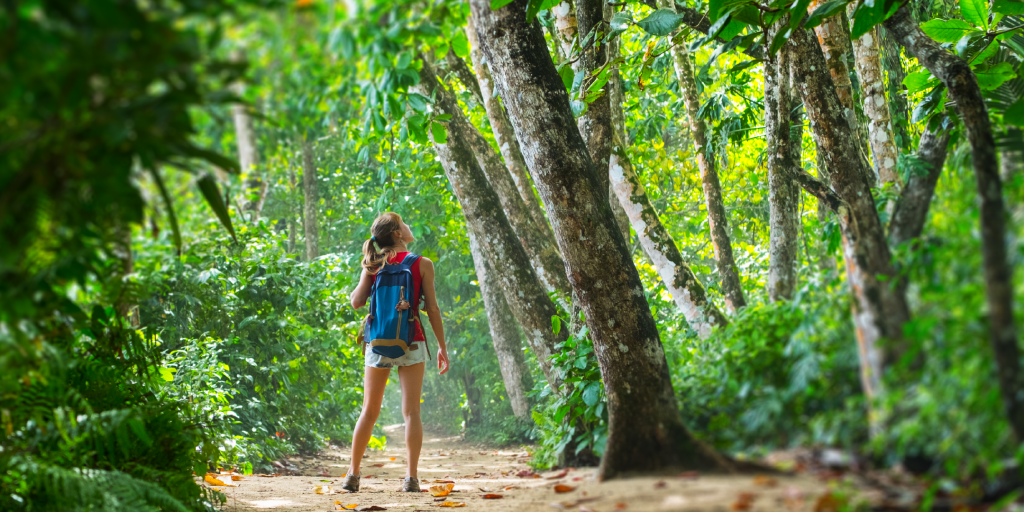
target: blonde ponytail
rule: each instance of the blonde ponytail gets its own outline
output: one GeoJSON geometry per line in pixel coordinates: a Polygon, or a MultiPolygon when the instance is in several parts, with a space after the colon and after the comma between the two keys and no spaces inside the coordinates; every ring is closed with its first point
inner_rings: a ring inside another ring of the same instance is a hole
{"type": "Polygon", "coordinates": [[[402,219],[397,213],[387,212],[378,217],[371,226],[371,238],[364,242],[362,267],[370,274],[374,275],[390,260],[398,253],[394,238],[395,232],[399,231],[402,225],[402,219]],[[378,246],[381,252],[377,251],[378,246]]]}

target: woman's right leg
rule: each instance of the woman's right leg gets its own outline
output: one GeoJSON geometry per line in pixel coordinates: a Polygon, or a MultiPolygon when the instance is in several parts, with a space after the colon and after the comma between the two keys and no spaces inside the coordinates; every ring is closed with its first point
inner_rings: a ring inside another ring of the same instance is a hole
{"type": "Polygon", "coordinates": [[[347,474],[352,475],[359,475],[362,457],[372,434],[372,429],[378,418],[386,386],[391,369],[366,366],[364,377],[364,397],[362,409],[359,419],[355,427],[352,441],[351,464],[347,474]]]}

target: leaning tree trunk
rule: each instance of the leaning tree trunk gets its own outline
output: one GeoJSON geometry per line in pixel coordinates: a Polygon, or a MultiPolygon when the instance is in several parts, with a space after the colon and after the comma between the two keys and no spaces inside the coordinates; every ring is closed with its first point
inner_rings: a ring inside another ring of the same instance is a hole
{"type": "Polygon", "coordinates": [[[557,314],[556,308],[538,277],[530,258],[512,226],[499,197],[484,173],[471,140],[475,128],[466,119],[461,109],[439,82],[431,64],[424,60],[419,84],[415,88],[426,97],[436,97],[435,111],[453,116],[447,125],[448,139],[446,143],[433,142],[435,149],[459,202],[468,226],[475,234],[483,253],[494,270],[507,303],[521,326],[542,370],[553,390],[559,391],[562,380],[551,367],[550,356],[556,351],[555,346],[567,339],[567,330],[561,330],[559,334],[552,333],[551,318],[557,314]]]}
{"type": "Polygon", "coordinates": [[[612,188],[623,207],[645,251],[666,287],[690,325],[702,338],[706,338],[716,326],[725,326],[728,322],[726,318],[708,298],[705,290],[683,258],[670,234],[660,220],[657,210],[649,199],[643,185],[633,170],[631,163],[623,148],[619,146],[613,149],[611,157],[611,176],[612,188]]]}
{"type": "MultiPolygon", "coordinates": [[[[620,76],[619,65],[616,63],[611,66],[610,78],[606,87],[606,91],[611,107],[611,118],[613,141],[619,141],[613,144],[613,152],[615,144],[621,147],[627,147],[629,143],[625,128],[625,117],[622,106],[625,100],[620,76]]],[[[614,184],[610,179],[610,185],[609,194],[613,212],[620,230],[629,242],[630,221],[622,203],[617,199],[614,184]]],[[[608,43],[608,54],[610,59],[617,60],[620,55],[621,40],[617,37],[608,43]]],[[[608,6],[606,15],[613,10],[608,6]]],[[[610,163],[609,172],[612,173],[611,160],[610,156],[610,163]]]]}
{"type": "Polygon", "coordinates": [[[1017,335],[1013,312],[1013,288],[1012,269],[1007,258],[1005,216],[1001,183],[991,122],[976,78],[967,61],[947,51],[920,30],[906,5],[902,5],[895,14],[884,22],[886,29],[927,69],[946,86],[949,99],[954,103],[970,143],[978,193],[980,197],[981,236],[991,341],[995,357],[1003,400],[1009,421],[1019,441],[1024,439],[1024,369],[1021,368],[1017,335]]]}
{"type": "Polygon", "coordinates": [[[493,11],[488,0],[471,0],[470,5],[489,65],[502,91],[517,91],[505,98],[510,118],[550,218],[567,267],[569,278],[586,318],[605,385],[609,415],[607,447],[598,472],[599,480],[642,472],[675,470],[682,467],[712,470],[731,469],[731,463],[693,437],[682,422],[658,330],[643,293],[643,286],[622,233],[614,226],[614,218],[597,173],[607,171],[596,168],[574,122],[566,90],[550,58],[539,24],[525,21],[526,0],[519,0],[493,11]]]}
{"type": "Polygon", "coordinates": [[[917,238],[921,235],[937,182],[942,171],[947,154],[947,147],[949,139],[949,132],[936,132],[927,128],[920,137],[917,156],[928,165],[927,174],[923,176],[911,175],[897,202],[889,228],[890,241],[893,246],[897,246],[917,238]]]}
{"type": "Polygon", "coordinates": [[[472,16],[467,19],[466,33],[471,47],[471,58],[476,75],[479,89],[484,100],[484,105],[496,141],[505,163],[525,204],[527,209],[540,229],[550,232],[550,227],[545,217],[539,201],[534,191],[528,168],[522,155],[520,146],[507,115],[494,89],[493,79],[488,66],[484,59],[476,33],[472,16]]]}
{"type": "MultiPolygon", "coordinates": [[[[499,156],[482,135],[466,118],[457,101],[451,93],[442,87],[434,88],[436,105],[452,115],[454,119],[448,124],[460,130],[494,191],[497,195],[507,218],[530,258],[534,271],[547,290],[567,294],[569,286],[565,273],[564,261],[558,251],[554,235],[545,223],[544,230],[538,227],[519,194],[513,179],[499,156]]],[[[432,66],[426,65],[419,71],[421,82],[430,84],[439,83],[432,66]]]]}
{"type": "MultiPolygon", "coordinates": [[[[806,30],[795,30],[787,44],[799,73],[794,73],[821,158],[827,169],[826,174],[834,190],[845,203],[842,207],[849,212],[837,212],[841,225],[846,218],[853,224],[843,229],[843,253],[847,271],[847,279],[854,297],[853,314],[861,356],[862,384],[868,400],[874,400],[882,391],[882,373],[887,363],[893,361],[902,351],[903,325],[909,318],[909,311],[903,291],[891,285],[897,277],[883,228],[876,210],[868,181],[869,167],[860,150],[859,143],[844,111],[832,79],[824,70],[828,69],[822,49],[806,30]],[[889,340],[888,346],[883,348],[883,340],[889,340]]],[[[879,425],[880,419],[872,408],[871,425],[879,425]]]]}
{"type": "MultiPolygon", "coordinates": [[[[694,143],[694,150],[700,172],[708,216],[711,240],[721,280],[721,285],[726,307],[731,313],[746,305],[737,266],[735,262],[728,230],[727,214],[723,202],[721,185],[713,156],[708,147],[707,127],[705,121],[698,117],[700,102],[694,75],[685,44],[671,46],[671,51],[681,94],[685,103],[691,133],[694,143]]],[[[667,9],[676,9],[673,0],[658,0],[659,7],[667,9]]]]}
{"type": "Polygon", "coordinates": [[[297,186],[297,179],[294,166],[289,164],[288,178],[290,187],[289,190],[289,199],[286,203],[288,238],[288,253],[295,253],[296,249],[296,231],[295,212],[292,208],[293,204],[293,200],[297,186]]]}
{"type": "Polygon", "coordinates": [[[246,177],[244,183],[244,196],[243,211],[250,212],[250,221],[254,222],[259,219],[267,193],[268,183],[263,179],[263,175],[259,165],[259,155],[255,140],[255,136],[247,106],[240,104],[234,104],[232,110],[238,147],[240,170],[246,177]]]}
{"type": "MultiPolygon", "coordinates": [[[[790,300],[795,290],[799,235],[799,190],[780,167],[799,166],[799,159],[793,163],[792,134],[790,126],[791,97],[789,48],[783,47],[777,54],[765,62],[765,128],[768,178],[769,186],[769,261],[767,289],[770,301],[790,300]]],[[[778,23],[789,23],[787,17],[778,23]]],[[[777,28],[769,32],[774,34],[777,28]]]]}
{"type": "Polygon", "coordinates": [[[304,228],[307,262],[320,256],[319,239],[319,201],[317,171],[312,143],[308,140],[304,139],[301,146],[303,167],[304,218],[304,228]]]}
{"type": "MultiPolygon", "coordinates": [[[[869,144],[871,149],[875,171],[882,183],[899,183],[898,174],[896,166],[898,154],[892,133],[890,112],[886,94],[886,87],[880,57],[880,47],[877,27],[870,30],[859,38],[852,41],[854,60],[861,91],[862,107],[868,121],[867,131],[869,144]]],[[[852,3],[847,6],[847,11],[852,21],[856,4],[852,3]]]]}
{"type": "Polygon", "coordinates": [[[474,234],[472,230],[468,232],[470,246],[481,294],[488,320],[492,341],[498,360],[506,391],[514,414],[518,419],[530,419],[530,402],[526,394],[533,388],[533,382],[522,351],[518,329],[513,316],[502,293],[498,280],[484,255],[474,234]]]}

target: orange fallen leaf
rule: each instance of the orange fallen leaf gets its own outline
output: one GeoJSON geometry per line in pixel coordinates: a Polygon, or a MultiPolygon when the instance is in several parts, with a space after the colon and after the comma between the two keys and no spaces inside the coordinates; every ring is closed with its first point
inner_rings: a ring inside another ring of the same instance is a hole
{"type": "Polygon", "coordinates": [[[211,487],[212,490],[219,492],[223,492],[223,489],[215,487],[211,487]]]}
{"type": "Polygon", "coordinates": [[[450,480],[444,480],[436,479],[431,483],[454,483],[454,481],[450,480]]]}
{"type": "Polygon", "coordinates": [[[396,457],[390,457],[389,460],[391,461],[395,461],[396,459],[396,457]]]}
{"type": "Polygon", "coordinates": [[[756,475],[753,480],[754,485],[769,487],[773,487],[778,485],[778,481],[774,478],[764,475],[756,475]]]}
{"type": "Polygon", "coordinates": [[[454,487],[454,483],[448,483],[448,484],[432,486],[430,488],[430,492],[432,496],[437,497],[442,497],[446,496],[450,494],[454,487]]]}
{"type": "Polygon", "coordinates": [[[563,484],[559,484],[554,486],[554,491],[557,493],[563,493],[570,492],[576,489],[576,487],[563,484]]]}
{"type": "Polygon", "coordinates": [[[237,486],[232,484],[227,484],[217,478],[217,475],[212,473],[208,473],[204,476],[204,480],[211,485],[231,487],[237,486]]]}
{"type": "Polygon", "coordinates": [[[614,508],[618,510],[626,509],[628,506],[627,504],[623,502],[619,502],[614,505],[614,508]]]}
{"type": "Polygon", "coordinates": [[[756,494],[747,492],[742,492],[737,496],[737,500],[731,505],[731,509],[735,512],[750,510],[754,501],[756,498],[756,494]]]}
{"type": "Polygon", "coordinates": [[[462,507],[466,506],[466,504],[462,502],[445,501],[436,505],[439,507],[462,507]]]}
{"type": "Polygon", "coordinates": [[[514,486],[508,486],[504,488],[504,491],[508,491],[517,488],[514,486]]]}
{"type": "Polygon", "coordinates": [[[244,477],[236,475],[232,475],[231,477],[232,481],[239,481],[244,480],[244,477]]]}
{"type": "Polygon", "coordinates": [[[357,504],[353,504],[345,505],[338,501],[334,502],[337,504],[336,510],[350,510],[354,509],[359,505],[357,504]]]}
{"type": "Polygon", "coordinates": [[[499,494],[490,493],[490,494],[481,495],[483,499],[499,499],[503,498],[503,495],[499,494]]]}

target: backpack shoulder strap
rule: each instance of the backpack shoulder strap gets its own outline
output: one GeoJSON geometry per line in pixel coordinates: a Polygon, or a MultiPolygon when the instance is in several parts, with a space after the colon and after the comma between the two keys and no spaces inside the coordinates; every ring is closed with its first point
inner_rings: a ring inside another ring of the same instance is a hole
{"type": "Polygon", "coordinates": [[[410,253],[406,255],[401,263],[402,266],[406,268],[410,268],[421,256],[410,252],[410,253]]]}

